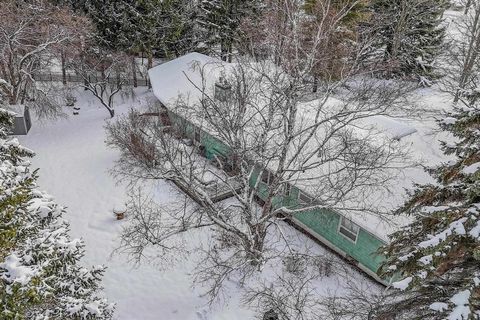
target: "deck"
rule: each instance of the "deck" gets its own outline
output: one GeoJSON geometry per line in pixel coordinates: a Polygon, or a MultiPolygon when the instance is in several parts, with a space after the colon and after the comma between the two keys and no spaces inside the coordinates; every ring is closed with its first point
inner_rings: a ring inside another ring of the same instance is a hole
{"type": "MultiPolygon", "coordinates": [[[[217,181],[213,183],[206,184],[196,183],[193,186],[194,187],[203,189],[208,195],[208,197],[211,201],[215,203],[226,199],[232,197],[237,193],[241,192],[244,187],[244,183],[239,176],[234,176],[226,179],[226,181],[217,181]]],[[[186,183],[178,180],[172,180],[173,183],[195,201],[201,205],[203,205],[206,199],[200,196],[196,193],[191,192],[192,189],[192,185],[186,185],[186,183]]]]}

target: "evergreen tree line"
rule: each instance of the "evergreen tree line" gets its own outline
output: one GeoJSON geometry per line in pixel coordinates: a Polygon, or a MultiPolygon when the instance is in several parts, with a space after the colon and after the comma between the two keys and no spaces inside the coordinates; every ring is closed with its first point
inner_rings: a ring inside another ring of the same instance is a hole
{"type": "MultiPolygon", "coordinates": [[[[134,55],[142,54],[149,58],[149,67],[154,56],[168,59],[180,56],[191,51],[196,51],[218,56],[227,61],[231,61],[235,54],[256,54],[260,51],[269,51],[265,46],[265,37],[259,38],[263,31],[262,25],[271,11],[285,5],[280,0],[144,0],[140,1],[126,0],[91,0],[73,1],[66,1],[76,10],[89,16],[96,27],[96,37],[100,45],[113,50],[121,50],[134,55]]],[[[361,49],[367,70],[388,77],[400,77],[419,80],[427,82],[439,75],[435,73],[434,62],[443,45],[445,29],[442,24],[444,10],[450,5],[448,0],[287,0],[289,6],[303,6],[306,18],[304,22],[309,23],[348,8],[348,13],[342,19],[342,30],[336,34],[336,46],[369,45],[361,49]]],[[[332,47],[332,42],[324,44],[332,47]]]]}

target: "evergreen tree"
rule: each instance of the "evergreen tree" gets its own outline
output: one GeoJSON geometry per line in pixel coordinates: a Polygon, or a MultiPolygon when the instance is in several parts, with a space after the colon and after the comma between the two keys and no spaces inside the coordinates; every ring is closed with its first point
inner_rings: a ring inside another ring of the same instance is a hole
{"type": "Polygon", "coordinates": [[[0,108],[0,281],[0,319],[109,319],[114,307],[98,295],[100,280],[105,268],[97,266],[90,270],[77,265],[83,255],[84,245],[81,240],[69,238],[69,225],[62,217],[64,210],[55,203],[51,197],[36,188],[37,173],[29,169],[28,157],[34,156],[31,150],[21,147],[16,139],[9,139],[7,135],[13,122],[13,115],[0,108]]]}
{"type": "Polygon", "coordinates": [[[130,42],[129,38],[131,38],[130,31],[125,35],[125,29],[133,29],[131,26],[125,27],[128,21],[126,14],[122,13],[126,10],[125,6],[125,2],[121,1],[99,0],[88,0],[85,4],[85,10],[96,28],[96,32],[95,39],[98,45],[110,49],[119,49],[124,50],[127,43],[130,42]]]}
{"type": "Polygon", "coordinates": [[[400,290],[394,290],[392,302],[382,306],[381,315],[396,315],[395,319],[454,319],[463,320],[480,318],[480,130],[480,108],[476,107],[457,109],[439,124],[442,128],[450,132],[459,140],[455,143],[443,143],[443,152],[456,156],[458,160],[428,171],[439,183],[420,186],[413,192],[410,199],[400,211],[414,217],[413,223],[392,235],[391,243],[384,248],[387,258],[382,268],[382,274],[389,276],[401,276],[401,280],[392,285],[400,290]]]}
{"type": "Polygon", "coordinates": [[[221,57],[224,61],[231,60],[231,54],[238,35],[238,29],[243,18],[255,13],[258,8],[259,4],[256,0],[201,0],[199,7],[199,15],[198,22],[202,29],[204,43],[210,48],[220,45],[221,57]]]}
{"type": "Polygon", "coordinates": [[[193,50],[196,46],[195,17],[195,6],[191,1],[183,0],[145,0],[141,1],[127,0],[88,0],[86,7],[89,15],[97,29],[98,44],[109,49],[120,50],[136,54],[142,52],[146,54],[149,60],[149,69],[152,65],[152,60],[155,53],[164,57],[173,57],[181,55],[193,50]]]}
{"type": "Polygon", "coordinates": [[[158,50],[161,51],[163,56],[171,58],[178,57],[193,51],[197,50],[199,41],[199,34],[196,22],[198,10],[195,2],[188,0],[167,0],[162,2],[161,11],[160,23],[163,27],[161,30],[161,39],[158,50]]]}
{"type": "Polygon", "coordinates": [[[420,78],[422,80],[433,77],[433,63],[441,48],[445,34],[445,27],[441,26],[443,13],[448,6],[448,0],[372,0],[371,6],[372,18],[370,29],[375,42],[376,52],[382,52],[383,56],[378,58],[383,60],[387,74],[391,76],[398,75],[404,77],[420,78]]]}
{"type": "Polygon", "coordinates": [[[322,4],[326,4],[333,7],[333,9],[342,9],[349,8],[342,20],[343,26],[355,30],[360,22],[365,20],[367,15],[367,7],[369,0],[332,0],[329,2],[325,0],[305,0],[304,5],[305,10],[307,14],[314,15],[316,14],[316,7],[322,4]]]}

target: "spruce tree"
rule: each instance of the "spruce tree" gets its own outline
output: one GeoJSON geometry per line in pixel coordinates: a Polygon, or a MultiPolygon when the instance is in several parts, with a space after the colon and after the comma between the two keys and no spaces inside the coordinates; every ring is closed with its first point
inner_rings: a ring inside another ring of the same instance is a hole
{"type": "Polygon", "coordinates": [[[173,58],[198,50],[199,34],[196,22],[198,12],[196,4],[190,0],[167,0],[169,1],[162,1],[160,22],[163,27],[159,49],[164,57],[173,58]]]}
{"type": "Polygon", "coordinates": [[[149,67],[151,67],[154,54],[164,57],[171,58],[195,50],[197,42],[195,27],[196,12],[194,4],[188,0],[145,0],[141,1],[127,0],[88,0],[86,7],[88,13],[97,29],[97,40],[99,45],[114,50],[120,50],[135,54],[142,52],[146,54],[149,59],[149,67]]]}
{"type": "Polygon", "coordinates": [[[30,171],[28,158],[33,156],[33,152],[19,145],[18,141],[7,137],[13,122],[13,115],[0,108],[0,307],[0,319],[110,319],[113,311],[113,306],[104,299],[98,296],[100,280],[105,268],[98,266],[89,270],[77,264],[84,255],[84,245],[82,241],[69,238],[69,225],[62,217],[64,209],[56,204],[52,198],[36,187],[37,171],[30,171]]]}
{"type": "Polygon", "coordinates": [[[378,59],[383,61],[387,76],[400,76],[425,80],[434,77],[433,63],[441,48],[445,34],[445,27],[441,26],[443,13],[448,6],[448,0],[372,0],[371,5],[372,18],[370,28],[375,46],[375,52],[383,53],[378,59]]]}
{"type": "Polygon", "coordinates": [[[256,0],[201,0],[199,7],[199,15],[198,22],[202,30],[202,40],[210,49],[220,45],[221,57],[224,60],[231,60],[231,55],[234,45],[238,38],[238,29],[243,18],[255,13],[258,8],[259,4],[256,0]]]}
{"type": "Polygon", "coordinates": [[[454,156],[458,159],[428,171],[439,183],[418,186],[400,212],[411,215],[414,219],[413,223],[392,235],[391,243],[384,248],[387,259],[382,268],[382,273],[386,276],[401,278],[392,285],[400,290],[393,291],[393,299],[382,307],[380,315],[396,315],[395,319],[480,319],[480,313],[480,129],[480,110],[478,106],[467,108],[458,108],[445,119],[440,122],[441,127],[454,135],[458,142],[441,144],[445,153],[454,156]]]}

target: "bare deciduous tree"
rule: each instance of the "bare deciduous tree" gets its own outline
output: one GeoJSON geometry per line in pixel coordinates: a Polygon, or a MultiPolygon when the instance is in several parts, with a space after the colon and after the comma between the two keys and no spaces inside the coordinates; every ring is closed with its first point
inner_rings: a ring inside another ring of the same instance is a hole
{"type": "Polygon", "coordinates": [[[47,85],[38,83],[34,77],[34,73],[46,68],[50,65],[51,58],[54,53],[54,49],[73,37],[66,26],[75,20],[69,10],[53,6],[45,1],[1,1],[0,6],[0,93],[12,105],[26,103],[34,107],[37,112],[41,115],[53,116],[61,112],[55,97],[47,85]]]}
{"type": "Polygon", "coordinates": [[[288,72],[306,75],[304,80],[313,81],[313,93],[318,89],[318,78],[329,80],[341,78],[351,66],[360,66],[356,61],[359,48],[355,31],[348,26],[349,17],[355,15],[355,10],[363,2],[359,0],[335,1],[330,0],[312,1],[307,5],[302,1],[293,0],[283,1],[272,0],[267,2],[261,16],[257,19],[251,18],[244,20],[241,28],[244,38],[245,48],[241,48],[253,56],[264,55],[270,55],[277,64],[281,64],[288,72]],[[308,69],[311,73],[305,73],[308,69]]]}
{"type": "MultiPolygon", "coordinates": [[[[304,86],[301,80],[294,81],[282,71],[270,64],[255,64],[243,63],[232,70],[228,80],[232,86],[230,98],[224,102],[214,98],[206,87],[198,87],[204,98],[194,106],[179,103],[173,112],[182,115],[227,145],[232,152],[225,158],[216,155],[214,162],[220,171],[198,154],[202,151],[186,143],[182,128],[169,129],[134,113],[109,126],[109,144],[120,149],[123,155],[117,164],[117,173],[131,179],[164,178],[177,181],[202,205],[193,212],[179,212],[173,215],[177,220],[164,220],[163,230],[171,230],[166,233],[155,230],[143,245],[157,245],[191,229],[212,228],[228,235],[234,245],[226,251],[208,251],[208,262],[203,263],[206,279],[215,283],[214,288],[233,273],[245,275],[260,270],[269,258],[268,232],[280,221],[279,215],[289,217],[308,208],[338,210],[351,213],[355,212],[384,213],[368,196],[383,188],[392,177],[392,170],[405,155],[395,146],[398,142],[385,139],[376,130],[362,124],[362,119],[384,114],[396,105],[403,91],[368,81],[359,84],[340,101],[332,98],[334,87],[327,85],[321,98],[311,103],[301,103],[300,98],[304,86]],[[288,207],[288,203],[279,204],[276,199],[288,193],[292,186],[303,186],[309,193],[303,208],[288,207]],[[230,192],[236,201],[233,205],[215,201],[216,192],[212,192],[212,182],[230,192]],[[263,196],[262,205],[258,206],[254,200],[261,192],[263,196]],[[251,185],[251,180],[257,176],[256,184],[251,185]],[[267,188],[260,184],[262,180],[268,183],[267,188]],[[217,266],[223,266],[221,273],[217,266]]],[[[130,233],[125,240],[125,246],[135,246],[137,255],[141,251],[130,233]]],[[[158,208],[157,212],[150,212],[158,217],[173,216],[169,210],[158,208]]]]}
{"type": "Polygon", "coordinates": [[[461,17],[454,21],[454,33],[451,40],[445,63],[445,68],[444,89],[453,95],[455,103],[461,102],[468,106],[475,104],[479,97],[478,90],[480,84],[478,75],[480,74],[480,3],[474,1],[470,4],[465,1],[463,2],[469,9],[465,16],[461,17]]]}
{"type": "Polygon", "coordinates": [[[125,54],[121,53],[105,51],[95,46],[89,46],[88,44],[84,46],[84,50],[79,54],[72,56],[68,63],[68,67],[74,70],[83,80],[82,87],[92,93],[109,113],[112,118],[115,114],[115,97],[120,93],[126,93],[131,92],[131,87],[128,81],[131,74],[131,65],[129,57],[125,54]]]}

